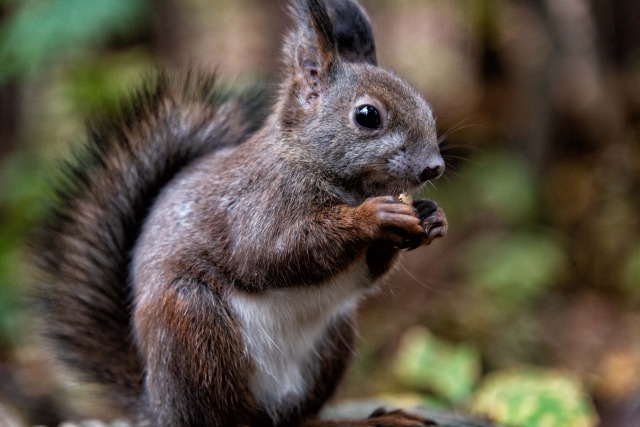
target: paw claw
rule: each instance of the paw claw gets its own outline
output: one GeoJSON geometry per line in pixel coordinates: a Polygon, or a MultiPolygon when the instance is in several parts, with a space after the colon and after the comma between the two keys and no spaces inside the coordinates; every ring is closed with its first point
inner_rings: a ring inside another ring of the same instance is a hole
{"type": "Polygon", "coordinates": [[[421,244],[426,245],[430,244],[434,239],[444,237],[446,234],[448,229],[448,225],[446,217],[442,209],[434,201],[427,199],[422,199],[414,202],[414,206],[423,226],[425,233],[424,238],[421,244]]]}

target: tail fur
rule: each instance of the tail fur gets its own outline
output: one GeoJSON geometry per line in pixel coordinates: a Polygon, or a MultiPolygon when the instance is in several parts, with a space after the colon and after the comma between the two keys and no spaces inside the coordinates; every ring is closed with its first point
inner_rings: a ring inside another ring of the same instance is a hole
{"type": "Polygon", "coordinates": [[[130,326],[132,307],[129,273],[130,253],[146,215],[158,192],[180,169],[193,160],[213,150],[240,144],[262,124],[259,96],[228,98],[217,88],[213,77],[197,77],[192,74],[182,79],[174,79],[161,72],[153,84],[129,100],[119,114],[90,127],[88,141],[63,168],[63,178],[57,187],[55,200],[47,213],[47,218],[32,240],[31,251],[37,271],[34,298],[43,336],[59,360],[76,372],[82,380],[99,384],[115,406],[129,413],[140,403],[143,380],[143,367],[138,357],[130,326]]]}

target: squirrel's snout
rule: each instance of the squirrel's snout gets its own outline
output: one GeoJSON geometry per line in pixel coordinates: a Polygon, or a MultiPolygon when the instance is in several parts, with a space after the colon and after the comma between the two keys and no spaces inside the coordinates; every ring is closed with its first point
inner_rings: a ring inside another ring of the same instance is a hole
{"type": "Polygon", "coordinates": [[[429,180],[439,178],[443,174],[445,167],[444,161],[440,156],[436,159],[431,160],[427,166],[420,175],[421,182],[425,182],[429,180]]]}

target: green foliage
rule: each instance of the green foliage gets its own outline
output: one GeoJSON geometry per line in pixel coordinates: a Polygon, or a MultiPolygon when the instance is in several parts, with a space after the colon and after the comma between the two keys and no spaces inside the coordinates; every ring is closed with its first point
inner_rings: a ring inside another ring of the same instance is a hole
{"type": "Polygon", "coordinates": [[[150,73],[151,63],[144,53],[136,51],[115,55],[107,55],[88,62],[79,67],[70,70],[68,78],[61,84],[67,101],[75,115],[83,118],[106,114],[117,111],[123,98],[134,88],[140,87],[144,76],[150,73]]]}
{"type": "Polygon", "coordinates": [[[464,258],[470,282],[482,293],[496,303],[500,302],[500,310],[520,307],[538,296],[542,295],[566,269],[566,261],[563,249],[551,236],[545,235],[541,230],[535,233],[519,232],[502,234],[498,233],[488,234],[483,236],[472,243],[464,258]]]}
{"type": "Polygon", "coordinates": [[[456,178],[449,183],[438,183],[439,190],[437,194],[437,198],[444,208],[448,216],[454,223],[462,219],[469,219],[472,212],[474,216],[485,215],[491,217],[494,223],[515,224],[532,220],[537,214],[536,208],[538,200],[537,196],[538,190],[535,179],[529,165],[520,157],[507,151],[487,152],[472,159],[458,171],[456,178]]]}
{"type": "Polygon", "coordinates": [[[4,223],[0,230],[0,348],[3,341],[17,341],[16,335],[21,329],[16,326],[23,320],[24,312],[20,308],[21,296],[25,279],[22,260],[24,256],[23,245],[26,234],[33,224],[37,214],[33,207],[46,191],[46,184],[34,170],[38,170],[41,166],[35,158],[25,153],[19,153],[10,158],[1,165],[0,170],[0,220],[4,223]]]}
{"type": "Polygon", "coordinates": [[[494,152],[480,156],[467,173],[474,178],[471,197],[475,196],[481,209],[491,212],[504,221],[510,223],[530,219],[535,212],[536,200],[536,187],[529,165],[520,157],[504,152],[494,152]]]}
{"type": "Polygon", "coordinates": [[[522,157],[507,150],[486,151],[459,166],[455,179],[438,185],[438,193],[427,195],[440,201],[450,221],[450,229],[454,233],[462,233],[464,237],[459,244],[455,259],[462,286],[455,308],[456,322],[467,336],[482,337],[485,346],[482,350],[490,363],[499,365],[517,357],[525,357],[528,362],[535,362],[540,349],[534,347],[535,337],[540,334],[540,317],[534,315],[537,303],[561,284],[569,271],[569,257],[561,234],[539,225],[541,200],[539,185],[531,168],[522,157]]]}
{"type": "Polygon", "coordinates": [[[433,335],[425,327],[413,327],[404,334],[393,364],[393,372],[397,379],[405,385],[425,394],[419,401],[428,402],[428,406],[445,406],[453,404],[457,407],[468,406],[474,415],[490,419],[500,425],[508,425],[514,427],[593,427],[597,420],[594,408],[580,381],[574,376],[549,369],[526,367],[496,371],[481,379],[480,355],[472,346],[451,344],[433,335]]]}
{"type": "Polygon", "coordinates": [[[597,425],[597,418],[594,408],[587,396],[585,390],[577,379],[570,375],[550,370],[527,367],[496,372],[488,376],[482,383],[474,397],[471,408],[476,415],[487,417],[496,422],[515,427],[589,427],[597,425]]]}
{"type": "Polygon", "coordinates": [[[450,403],[461,403],[470,396],[474,385],[479,378],[480,368],[479,354],[471,346],[450,344],[432,335],[426,328],[416,327],[407,331],[404,335],[393,366],[394,373],[399,380],[405,384],[418,389],[431,390],[438,396],[445,399],[450,403]]]}
{"type": "Polygon", "coordinates": [[[34,71],[43,66],[46,61],[53,59],[59,61],[67,56],[86,51],[90,47],[105,41],[109,36],[126,34],[134,29],[148,11],[147,0],[103,0],[97,1],[75,0],[24,0],[0,29],[0,82],[34,71]]]}
{"type": "Polygon", "coordinates": [[[638,245],[629,255],[623,266],[621,282],[624,292],[636,301],[640,298],[639,294],[640,290],[640,245],[638,245]]]}

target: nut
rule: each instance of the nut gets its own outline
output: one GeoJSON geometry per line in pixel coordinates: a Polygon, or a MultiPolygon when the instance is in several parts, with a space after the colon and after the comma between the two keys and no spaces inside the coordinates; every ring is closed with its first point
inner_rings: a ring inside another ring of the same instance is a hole
{"type": "Polygon", "coordinates": [[[411,206],[413,205],[413,199],[411,195],[407,192],[402,192],[398,197],[399,200],[408,205],[411,206]]]}

